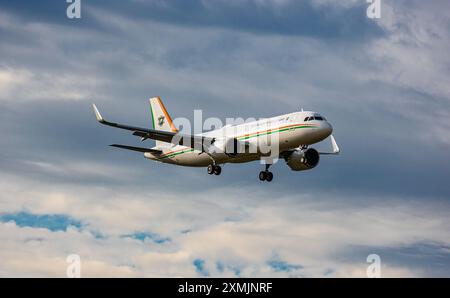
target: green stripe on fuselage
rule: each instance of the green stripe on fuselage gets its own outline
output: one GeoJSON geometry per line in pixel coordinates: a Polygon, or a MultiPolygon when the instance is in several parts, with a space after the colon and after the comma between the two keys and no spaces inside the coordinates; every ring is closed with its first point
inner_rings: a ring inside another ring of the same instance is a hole
{"type": "MultiPolygon", "coordinates": [[[[316,126],[306,125],[300,125],[302,126],[289,127],[281,129],[252,134],[252,135],[237,138],[239,139],[237,140],[246,140],[255,137],[271,134],[277,132],[281,132],[303,128],[316,128],[316,126]]],[[[185,153],[194,151],[193,147],[188,149],[177,152],[172,153],[161,157],[159,159],[169,158],[185,153]]]]}
{"type": "Polygon", "coordinates": [[[274,133],[279,132],[289,131],[290,130],[302,128],[316,128],[316,126],[306,125],[300,125],[302,126],[289,127],[275,130],[252,134],[248,136],[240,137],[239,136],[238,140],[244,140],[249,139],[255,137],[257,137],[274,133]]]}
{"type": "Polygon", "coordinates": [[[161,157],[158,158],[160,159],[168,158],[172,157],[185,153],[194,151],[193,147],[188,149],[177,152],[172,153],[161,157]]]}

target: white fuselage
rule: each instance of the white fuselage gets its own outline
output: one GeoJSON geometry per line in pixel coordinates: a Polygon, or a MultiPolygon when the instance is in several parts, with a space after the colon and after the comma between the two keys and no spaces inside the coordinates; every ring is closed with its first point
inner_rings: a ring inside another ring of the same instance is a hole
{"type": "Polygon", "coordinates": [[[210,165],[213,159],[215,163],[219,164],[230,163],[241,163],[259,159],[270,154],[263,150],[269,145],[273,148],[277,146],[278,152],[294,149],[304,145],[309,145],[320,142],[329,136],[332,132],[332,126],[322,117],[314,112],[306,111],[302,111],[261,120],[230,126],[200,134],[203,136],[217,138],[219,144],[221,140],[234,139],[255,146],[256,150],[252,153],[240,154],[234,157],[224,152],[218,152],[213,154],[204,152],[186,146],[166,144],[167,146],[153,148],[163,151],[163,154],[159,155],[153,154],[149,152],[143,153],[146,158],[162,162],[184,166],[203,167],[210,165]],[[312,116],[317,116],[324,120],[306,120],[312,116]]]}

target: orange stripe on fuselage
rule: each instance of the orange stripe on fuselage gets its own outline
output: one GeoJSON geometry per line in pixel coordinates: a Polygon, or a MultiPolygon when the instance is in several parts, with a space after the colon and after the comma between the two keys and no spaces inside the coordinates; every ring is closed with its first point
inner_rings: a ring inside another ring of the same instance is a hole
{"type": "Polygon", "coordinates": [[[161,155],[159,156],[162,157],[163,157],[170,154],[178,152],[183,150],[187,150],[185,149],[190,147],[182,147],[184,148],[168,152],[161,155]]]}

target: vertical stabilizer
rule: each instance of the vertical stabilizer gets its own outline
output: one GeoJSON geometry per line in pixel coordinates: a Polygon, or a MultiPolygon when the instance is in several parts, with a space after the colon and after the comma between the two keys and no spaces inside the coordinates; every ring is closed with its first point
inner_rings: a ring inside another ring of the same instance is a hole
{"type": "MultiPolygon", "coordinates": [[[[179,132],[173,124],[172,120],[161,100],[160,97],[153,97],[149,99],[152,119],[152,123],[153,129],[158,130],[174,132],[179,132]]],[[[159,141],[156,141],[156,147],[162,147],[169,146],[171,144],[159,141]]]]}

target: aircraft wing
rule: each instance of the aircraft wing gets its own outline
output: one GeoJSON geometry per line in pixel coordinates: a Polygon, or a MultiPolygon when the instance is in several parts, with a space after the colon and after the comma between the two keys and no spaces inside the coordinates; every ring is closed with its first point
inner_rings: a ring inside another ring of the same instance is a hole
{"type": "Polygon", "coordinates": [[[133,131],[133,135],[139,136],[144,139],[152,139],[174,144],[175,145],[182,145],[186,146],[203,151],[204,149],[208,147],[215,142],[215,139],[207,137],[201,136],[178,133],[137,127],[106,121],[102,116],[95,105],[93,103],[93,107],[97,121],[102,124],[109,126],[126,130],[133,131]]]}

